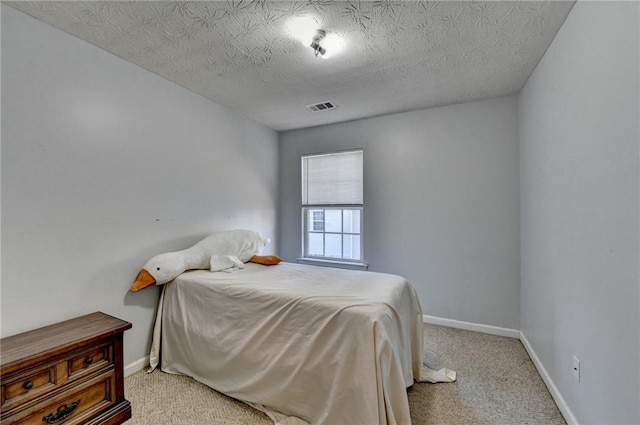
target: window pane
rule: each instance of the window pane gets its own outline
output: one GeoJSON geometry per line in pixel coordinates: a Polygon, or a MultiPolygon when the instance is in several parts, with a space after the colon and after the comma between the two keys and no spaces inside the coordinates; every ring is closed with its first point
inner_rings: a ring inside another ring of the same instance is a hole
{"type": "Polygon", "coordinates": [[[326,246],[325,247],[325,256],[329,257],[342,258],[342,236],[338,234],[339,235],[331,234],[326,234],[325,237],[326,246]]]}
{"type": "Polygon", "coordinates": [[[355,233],[360,234],[360,220],[361,210],[356,210],[350,209],[348,210],[344,210],[343,217],[343,233],[355,233]]]}
{"type": "Polygon", "coordinates": [[[353,255],[352,251],[353,241],[351,236],[349,235],[343,235],[343,255],[345,259],[353,259],[353,255]]]}
{"type": "Polygon", "coordinates": [[[360,245],[360,235],[343,235],[343,245],[344,249],[343,254],[343,258],[348,259],[357,260],[361,260],[360,245]]]}
{"type": "Polygon", "coordinates": [[[313,256],[324,256],[324,252],[323,233],[308,233],[308,255],[313,256]]]}
{"type": "Polygon", "coordinates": [[[324,231],[324,210],[308,210],[307,216],[308,222],[307,226],[309,231],[320,231],[320,232],[324,231]]]}
{"type": "Polygon", "coordinates": [[[348,233],[353,233],[352,228],[353,228],[352,221],[353,210],[346,209],[344,210],[343,211],[343,232],[348,233]]]}
{"type": "Polygon", "coordinates": [[[327,209],[329,210],[325,210],[325,232],[332,232],[341,233],[342,231],[341,223],[342,219],[342,210],[333,210],[327,209]]]}

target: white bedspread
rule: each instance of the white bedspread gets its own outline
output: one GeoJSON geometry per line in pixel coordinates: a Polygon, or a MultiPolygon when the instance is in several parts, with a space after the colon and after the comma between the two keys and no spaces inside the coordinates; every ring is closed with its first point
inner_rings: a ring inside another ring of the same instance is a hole
{"type": "Polygon", "coordinates": [[[151,354],[151,369],[159,364],[164,372],[188,375],[220,392],[248,403],[264,411],[278,424],[323,424],[340,425],[411,424],[406,389],[421,378],[422,354],[422,312],[414,288],[400,276],[284,263],[270,267],[248,263],[245,269],[230,273],[215,273],[200,270],[187,272],[165,286],[159,308],[151,354]]]}

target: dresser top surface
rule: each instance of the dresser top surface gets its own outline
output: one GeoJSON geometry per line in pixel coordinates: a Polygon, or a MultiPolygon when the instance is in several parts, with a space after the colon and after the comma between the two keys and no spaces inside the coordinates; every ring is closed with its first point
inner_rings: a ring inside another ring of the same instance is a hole
{"type": "Polygon", "coordinates": [[[0,344],[0,363],[3,368],[17,362],[52,351],[68,350],[83,346],[89,341],[95,340],[124,332],[132,327],[131,323],[119,319],[101,312],[96,312],[90,314],[1,339],[0,344]]]}

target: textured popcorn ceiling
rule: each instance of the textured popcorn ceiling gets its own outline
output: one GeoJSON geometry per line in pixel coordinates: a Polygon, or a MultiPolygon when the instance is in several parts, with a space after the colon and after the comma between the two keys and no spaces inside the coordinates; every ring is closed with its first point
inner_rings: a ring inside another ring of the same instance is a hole
{"type": "Polygon", "coordinates": [[[163,2],[157,1],[9,2],[12,6],[277,130],[299,128],[511,94],[520,90],[549,45],[572,6],[574,1],[466,2],[444,1],[308,1],[230,0],[225,1],[163,2]],[[314,57],[312,49],[295,40],[287,30],[289,19],[302,16],[312,16],[323,30],[343,36],[346,46],[342,53],[327,59],[314,57]],[[304,106],[328,100],[339,106],[335,110],[312,113],[304,106]]]}

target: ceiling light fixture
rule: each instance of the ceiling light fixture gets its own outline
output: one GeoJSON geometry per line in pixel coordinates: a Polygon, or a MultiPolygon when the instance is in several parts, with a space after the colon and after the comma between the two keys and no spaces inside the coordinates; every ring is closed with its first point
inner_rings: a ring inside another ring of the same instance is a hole
{"type": "Polygon", "coordinates": [[[333,57],[344,48],[344,41],[342,37],[334,33],[327,34],[327,31],[321,29],[317,29],[311,41],[310,46],[313,50],[316,57],[320,56],[324,58],[333,57]]]}
{"type": "Polygon", "coordinates": [[[316,57],[320,54],[322,56],[324,56],[326,52],[326,49],[321,46],[320,43],[325,37],[326,35],[326,31],[319,29],[316,32],[316,33],[312,39],[310,46],[314,51],[314,53],[316,57]]]}
{"type": "Polygon", "coordinates": [[[321,57],[325,58],[333,56],[341,50],[344,46],[344,40],[338,35],[319,28],[321,23],[316,19],[308,16],[292,18],[287,24],[287,28],[290,34],[297,39],[304,45],[312,48],[316,57],[321,57]]]}

